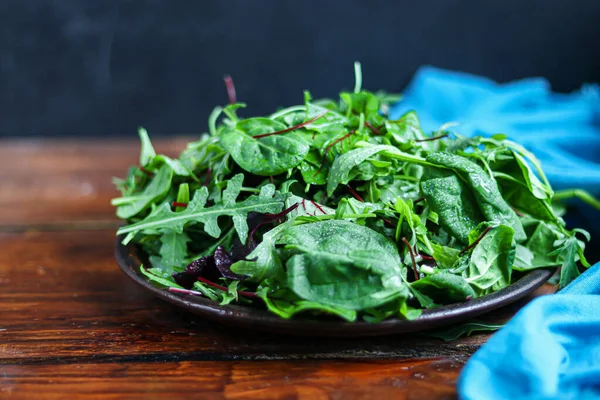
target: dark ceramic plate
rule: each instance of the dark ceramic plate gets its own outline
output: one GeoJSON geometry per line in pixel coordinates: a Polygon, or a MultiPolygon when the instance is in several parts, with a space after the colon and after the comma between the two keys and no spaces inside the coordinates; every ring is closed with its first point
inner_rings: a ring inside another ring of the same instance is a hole
{"type": "Polygon", "coordinates": [[[263,309],[244,306],[228,305],[222,306],[215,302],[203,297],[176,294],[154,286],[139,271],[140,261],[134,246],[123,246],[117,238],[116,255],[119,265],[126,275],[144,289],[158,297],[195,314],[224,324],[270,332],[310,336],[348,337],[373,336],[421,331],[459,322],[472,318],[517,301],[533,291],[547,281],[554,271],[553,269],[537,269],[526,274],[508,287],[492,294],[466,302],[443,306],[424,311],[418,319],[410,321],[395,319],[391,319],[378,323],[355,322],[351,323],[336,319],[296,318],[285,320],[263,309]]]}

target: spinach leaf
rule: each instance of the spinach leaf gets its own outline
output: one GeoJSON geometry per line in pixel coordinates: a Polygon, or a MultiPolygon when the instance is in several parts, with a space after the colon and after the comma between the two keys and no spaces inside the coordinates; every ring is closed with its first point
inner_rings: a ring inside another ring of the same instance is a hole
{"type": "Polygon", "coordinates": [[[293,253],[309,253],[313,255],[321,253],[325,255],[338,256],[340,260],[348,260],[359,267],[370,270],[380,275],[389,277],[393,280],[388,284],[395,286],[401,285],[400,276],[400,268],[401,262],[397,248],[391,240],[380,234],[368,228],[343,220],[330,220],[307,224],[291,226],[284,230],[277,242],[293,253]]]}
{"type": "Polygon", "coordinates": [[[406,287],[386,288],[382,276],[378,274],[357,266],[350,260],[324,254],[309,254],[305,253],[292,256],[286,263],[288,271],[288,285],[297,295],[306,300],[353,310],[360,310],[379,306],[399,297],[406,297],[406,287]]]}
{"type": "Polygon", "coordinates": [[[509,226],[515,231],[515,239],[519,242],[525,241],[526,237],[523,227],[517,215],[510,207],[503,198],[498,188],[497,182],[491,177],[480,167],[468,159],[454,154],[441,152],[436,152],[427,156],[426,160],[431,163],[454,170],[463,180],[469,188],[477,201],[477,205],[483,215],[487,221],[492,221],[509,226]]]}
{"type": "Polygon", "coordinates": [[[476,297],[476,293],[465,279],[460,276],[447,272],[439,272],[425,277],[411,283],[411,288],[417,290],[422,294],[426,295],[438,304],[446,304],[458,302],[463,302],[476,297]]]}
{"type": "Polygon", "coordinates": [[[288,289],[283,289],[271,294],[264,293],[259,296],[263,299],[268,309],[272,312],[285,319],[289,319],[299,313],[310,311],[317,314],[328,314],[337,316],[347,321],[352,322],[356,320],[357,316],[356,311],[347,309],[340,307],[327,305],[317,302],[304,300],[288,289]]]}
{"type": "Polygon", "coordinates": [[[529,270],[533,268],[533,261],[535,257],[534,253],[526,247],[517,243],[516,249],[515,258],[513,269],[519,271],[524,271],[529,270]]]}
{"type": "Polygon", "coordinates": [[[328,196],[332,195],[338,185],[349,183],[349,175],[352,169],[360,164],[372,156],[378,153],[386,150],[391,151],[397,151],[393,146],[381,145],[355,149],[354,149],[336,158],[329,171],[327,179],[327,192],[328,196]]]}
{"type": "MultiPolygon", "coordinates": [[[[493,290],[494,291],[504,288],[510,284],[513,263],[515,258],[516,244],[514,239],[515,233],[511,227],[503,225],[499,225],[488,232],[477,244],[473,249],[471,255],[468,269],[463,272],[463,276],[470,285],[471,285],[478,295],[486,294],[493,290]]],[[[480,235],[472,235],[480,237],[480,235]]]]}
{"type": "Polygon", "coordinates": [[[297,132],[290,132],[280,135],[276,135],[255,139],[253,135],[263,135],[288,128],[283,123],[267,118],[252,118],[238,122],[235,128],[225,128],[221,134],[221,144],[226,149],[237,164],[246,171],[258,175],[265,176],[278,175],[300,164],[308,152],[310,146],[297,132]]]}
{"type": "Polygon", "coordinates": [[[283,232],[278,241],[279,244],[285,244],[285,249],[293,254],[286,262],[289,288],[305,300],[321,302],[325,304],[356,310],[375,307],[397,298],[406,298],[408,291],[401,278],[400,260],[397,249],[391,241],[375,231],[350,222],[339,220],[333,220],[289,227],[283,232]]]}
{"type": "Polygon", "coordinates": [[[438,214],[440,225],[451,234],[463,243],[467,243],[469,234],[483,219],[482,215],[471,192],[461,180],[451,171],[438,168],[426,168],[421,183],[421,189],[426,198],[427,203],[434,212],[438,214]]]}

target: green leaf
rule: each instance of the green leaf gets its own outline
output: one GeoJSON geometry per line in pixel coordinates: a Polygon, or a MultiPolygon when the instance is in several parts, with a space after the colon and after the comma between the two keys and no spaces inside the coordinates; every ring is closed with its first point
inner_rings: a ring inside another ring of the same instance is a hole
{"type": "Polygon", "coordinates": [[[300,204],[297,208],[293,210],[286,216],[288,220],[294,219],[298,216],[318,216],[335,214],[336,210],[322,205],[313,201],[308,200],[298,196],[292,195],[286,199],[285,207],[288,208],[296,204],[300,204]]]}
{"type": "Polygon", "coordinates": [[[463,182],[451,171],[438,168],[426,168],[421,183],[421,189],[426,198],[427,203],[433,211],[438,214],[440,225],[451,234],[463,243],[467,243],[469,234],[483,219],[483,217],[471,192],[463,182]]]}
{"type": "Polygon", "coordinates": [[[398,198],[395,203],[394,208],[398,215],[398,220],[396,234],[396,241],[399,241],[402,236],[407,236],[412,247],[416,244],[418,232],[426,233],[426,229],[420,220],[419,215],[414,212],[414,207],[412,201],[407,202],[400,198],[398,198]],[[410,236],[403,232],[402,233],[403,223],[407,226],[410,234],[410,236]]]}
{"type": "Polygon", "coordinates": [[[484,171],[481,167],[464,157],[453,154],[441,152],[436,152],[427,156],[426,160],[431,163],[454,170],[468,186],[477,202],[477,206],[487,221],[493,221],[511,227],[515,233],[515,240],[522,242],[527,238],[519,218],[506,202],[503,198],[498,188],[497,182],[484,171]]]}
{"type": "Polygon", "coordinates": [[[391,135],[394,142],[401,145],[413,140],[423,139],[424,137],[417,114],[413,111],[409,111],[403,115],[397,120],[387,120],[385,123],[386,129],[391,135]]]}
{"type": "Polygon", "coordinates": [[[155,231],[161,229],[168,229],[179,233],[183,232],[184,226],[189,223],[193,224],[202,223],[206,232],[213,237],[218,238],[221,232],[217,219],[223,216],[232,216],[233,223],[241,242],[245,243],[248,233],[247,218],[248,212],[271,213],[281,212],[285,200],[283,195],[275,191],[275,187],[269,184],[262,187],[259,196],[253,195],[236,204],[236,200],[242,187],[243,175],[239,174],[231,179],[223,193],[223,198],[222,202],[211,207],[205,207],[208,196],[208,191],[205,186],[197,190],[185,211],[173,212],[169,204],[163,204],[155,209],[142,221],[120,228],[116,234],[120,235],[126,233],[134,233],[148,230],[155,231]]]}
{"type": "Polygon", "coordinates": [[[347,321],[352,322],[356,320],[357,315],[356,311],[347,309],[340,307],[326,305],[318,302],[308,301],[302,299],[289,290],[283,289],[271,294],[265,294],[261,295],[268,309],[268,310],[285,319],[290,319],[296,314],[309,311],[318,314],[328,314],[337,316],[347,321]]]}
{"type": "Polygon", "coordinates": [[[306,300],[337,307],[341,307],[353,310],[359,310],[378,306],[386,303],[398,297],[406,297],[405,291],[400,288],[391,289],[385,288],[382,276],[357,266],[349,260],[341,260],[336,257],[323,254],[308,254],[304,253],[293,256],[287,261],[286,266],[288,270],[288,285],[297,295],[306,300]]]}
{"type": "Polygon", "coordinates": [[[305,159],[298,165],[298,169],[301,173],[304,181],[306,184],[323,185],[327,182],[327,168],[322,168],[321,165],[322,162],[317,149],[311,149],[306,155],[305,159]]]}
{"type": "Polygon", "coordinates": [[[460,276],[445,272],[441,272],[430,275],[428,275],[410,284],[411,288],[416,290],[439,304],[448,304],[458,302],[463,302],[476,297],[476,294],[467,281],[460,276]]]}
{"type": "Polygon", "coordinates": [[[456,325],[449,328],[445,328],[441,329],[424,332],[423,335],[438,338],[447,341],[453,341],[458,339],[463,336],[469,336],[474,332],[492,332],[502,328],[505,325],[499,324],[494,324],[485,322],[472,321],[456,325]]]}
{"type": "Polygon", "coordinates": [[[379,152],[386,151],[398,152],[398,151],[395,147],[386,145],[378,145],[374,146],[355,149],[343,154],[335,159],[335,160],[329,171],[327,179],[327,192],[328,196],[332,195],[338,185],[348,183],[350,179],[349,175],[352,169],[379,152]]]}
{"type": "Polygon", "coordinates": [[[370,229],[350,222],[339,220],[333,220],[289,227],[284,231],[276,243],[285,244],[285,249],[293,254],[286,263],[289,287],[303,299],[355,310],[375,307],[400,297],[406,297],[408,290],[401,278],[400,260],[397,249],[394,244],[382,235],[370,229]]]}
{"type": "Polygon", "coordinates": [[[285,223],[277,226],[264,234],[262,240],[252,252],[247,256],[245,260],[241,260],[234,263],[231,267],[231,271],[237,274],[249,276],[248,280],[254,282],[260,282],[266,279],[271,279],[277,281],[285,281],[285,272],[283,268],[281,259],[275,247],[275,244],[281,234],[291,223],[285,223]]]}
{"type": "Polygon", "coordinates": [[[533,252],[526,247],[522,245],[518,244],[516,247],[516,251],[514,264],[513,269],[519,271],[526,271],[535,268],[533,262],[535,257],[533,252]]]}
{"type": "Polygon", "coordinates": [[[438,267],[444,269],[448,269],[452,268],[457,261],[461,250],[441,245],[437,243],[432,243],[432,247],[434,251],[432,255],[436,262],[438,267]]]}
{"type": "Polygon", "coordinates": [[[468,269],[463,272],[463,276],[466,280],[475,290],[479,294],[484,294],[504,288],[510,284],[513,263],[515,258],[516,248],[516,244],[514,238],[514,231],[510,226],[500,225],[488,231],[487,233],[477,244],[472,251],[468,269]]]}
{"type": "Polygon", "coordinates": [[[526,159],[514,150],[507,149],[503,151],[497,151],[496,160],[490,164],[494,172],[494,176],[498,181],[501,192],[506,201],[521,211],[541,220],[551,221],[555,221],[557,217],[553,211],[551,206],[550,199],[552,196],[552,189],[541,182],[534,173],[530,167],[526,159]]]}
{"type": "Polygon", "coordinates": [[[292,132],[255,139],[252,135],[266,134],[285,129],[288,127],[278,121],[267,118],[252,118],[238,122],[235,129],[231,128],[225,129],[221,134],[221,145],[229,152],[236,163],[246,171],[258,175],[265,176],[278,175],[300,164],[308,152],[310,146],[297,132],[292,132]]]}
{"type": "MultiPolygon", "coordinates": [[[[179,186],[178,192],[176,200],[178,203],[185,204],[189,203],[190,199],[190,194],[189,185],[188,183],[184,183],[180,185],[179,186]]],[[[178,206],[174,209],[179,212],[185,210],[186,207],[185,207],[178,206]]]]}
{"type": "Polygon", "coordinates": [[[533,254],[533,259],[530,260],[529,268],[525,269],[525,264],[515,262],[514,269],[521,271],[531,269],[558,266],[560,263],[555,256],[550,255],[554,249],[554,242],[560,238],[556,230],[551,228],[551,224],[546,222],[541,221],[536,224],[535,229],[528,240],[526,244],[527,249],[533,254]]]}
{"type": "Polygon", "coordinates": [[[563,242],[548,256],[554,256],[559,255],[562,261],[559,284],[560,288],[564,288],[566,286],[580,275],[580,272],[576,262],[579,256],[580,246],[575,236],[570,236],[563,240],[563,242]]]}
{"type": "Polygon", "coordinates": [[[141,144],[140,160],[139,161],[140,166],[145,166],[152,161],[156,154],[147,132],[144,128],[139,128],[138,133],[140,138],[141,144]]]}
{"type": "Polygon", "coordinates": [[[187,263],[186,261],[188,252],[187,249],[187,244],[190,240],[188,236],[184,233],[179,233],[169,230],[161,235],[161,242],[160,255],[162,264],[167,267],[171,271],[175,270],[179,271],[183,269],[187,263]]]}
{"type": "Polygon", "coordinates": [[[173,171],[174,175],[185,177],[191,177],[193,180],[198,181],[198,179],[190,169],[182,162],[178,160],[169,158],[169,157],[162,155],[156,155],[152,160],[148,167],[152,169],[158,168],[164,164],[168,165],[173,171]]]}
{"type": "Polygon", "coordinates": [[[144,276],[145,275],[150,281],[160,284],[162,286],[167,287],[182,288],[182,287],[172,281],[162,277],[160,277],[144,269],[143,265],[140,265],[140,270],[144,276]]]}
{"type": "MultiPolygon", "coordinates": [[[[124,219],[128,219],[138,214],[167,194],[170,189],[173,173],[171,168],[167,165],[163,165],[152,179],[150,183],[140,194],[129,197],[126,204],[119,205],[117,209],[117,217],[124,219]]],[[[113,199],[113,204],[124,199],[122,198],[118,199],[113,199]]]]}

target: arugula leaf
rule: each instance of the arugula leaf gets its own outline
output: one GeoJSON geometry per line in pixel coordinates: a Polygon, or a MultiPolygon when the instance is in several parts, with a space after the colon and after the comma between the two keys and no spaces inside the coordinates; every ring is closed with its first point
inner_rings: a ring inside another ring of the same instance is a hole
{"type": "Polygon", "coordinates": [[[161,244],[160,253],[162,265],[166,266],[171,271],[181,271],[187,263],[187,243],[191,240],[186,233],[179,233],[169,230],[161,235],[161,244]]]}
{"type": "Polygon", "coordinates": [[[176,283],[171,280],[167,279],[166,277],[162,277],[148,271],[141,264],[140,269],[143,275],[144,275],[151,281],[163,286],[168,287],[183,288],[176,283]]]}
{"type": "Polygon", "coordinates": [[[582,247],[574,234],[564,239],[555,242],[556,250],[548,254],[550,256],[555,256],[559,255],[562,260],[560,275],[559,286],[562,288],[566,286],[580,275],[580,272],[576,262],[578,258],[587,268],[589,265],[583,256],[582,247]]]}
{"type": "Polygon", "coordinates": [[[139,194],[124,198],[113,199],[112,204],[117,206],[117,217],[124,219],[128,219],[135,216],[163,197],[169,192],[173,175],[172,169],[167,165],[163,165],[152,179],[149,185],[139,194]]]}
{"type": "Polygon", "coordinates": [[[275,191],[275,187],[271,185],[266,185],[261,188],[259,196],[252,195],[240,202],[235,203],[242,187],[243,175],[239,173],[229,181],[227,187],[223,193],[223,202],[210,207],[205,207],[208,196],[206,186],[197,190],[184,212],[172,212],[170,204],[164,203],[151,212],[146,218],[139,222],[120,228],[117,233],[119,235],[127,233],[135,233],[147,230],[155,231],[161,229],[168,229],[179,233],[183,232],[184,226],[189,223],[194,224],[203,223],[205,232],[217,239],[221,233],[217,218],[221,216],[231,216],[234,226],[242,243],[246,241],[248,233],[247,216],[249,212],[274,213],[281,211],[285,201],[283,195],[275,191]]]}
{"type": "Polygon", "coordinates": [[[550,224],[541,220],[537,224],[535,229],[529,238],[526,244],[526,248],[534,255],[527,269],[522,263],[515,263],[515,269],[521,271],[531,269],[557,266],[561,264],[557,259],[557,257],[551,255],[554,249],[554,245],[555,241],[562,237],[555,229],[552,229],[550,224]]]}

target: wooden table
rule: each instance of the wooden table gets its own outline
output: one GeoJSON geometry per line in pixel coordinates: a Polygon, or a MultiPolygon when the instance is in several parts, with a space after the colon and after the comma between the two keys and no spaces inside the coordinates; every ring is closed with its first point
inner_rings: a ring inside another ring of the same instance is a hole
{"type": "MultiPolygon", "coordinates": [[[[468,358],[489,336],[481,334],[449,343],[416,335],[407,335],[368,339],[313,339],[282,337],[251,331],[231,329],[199,319],[144,293],[122,274],[112,256],[117,222],[108,200],[116,194],[110,177],[122,175],[128,166],[137,163],[138,142],[41,140],[37,141],[3,140],[0,146],[0,398],[62,399],[70,396],[99,399],[132,398],[182,398],[189,397],[238,399],[451,399],[456,397],[455,385],[458,374],[468,358]]],[[[175,155],[187,140],[181,138],[157,142],[157,150],[175,155]]],[[[507,318],[524,302],[493,314],[495,319],[507,318]]]]}

